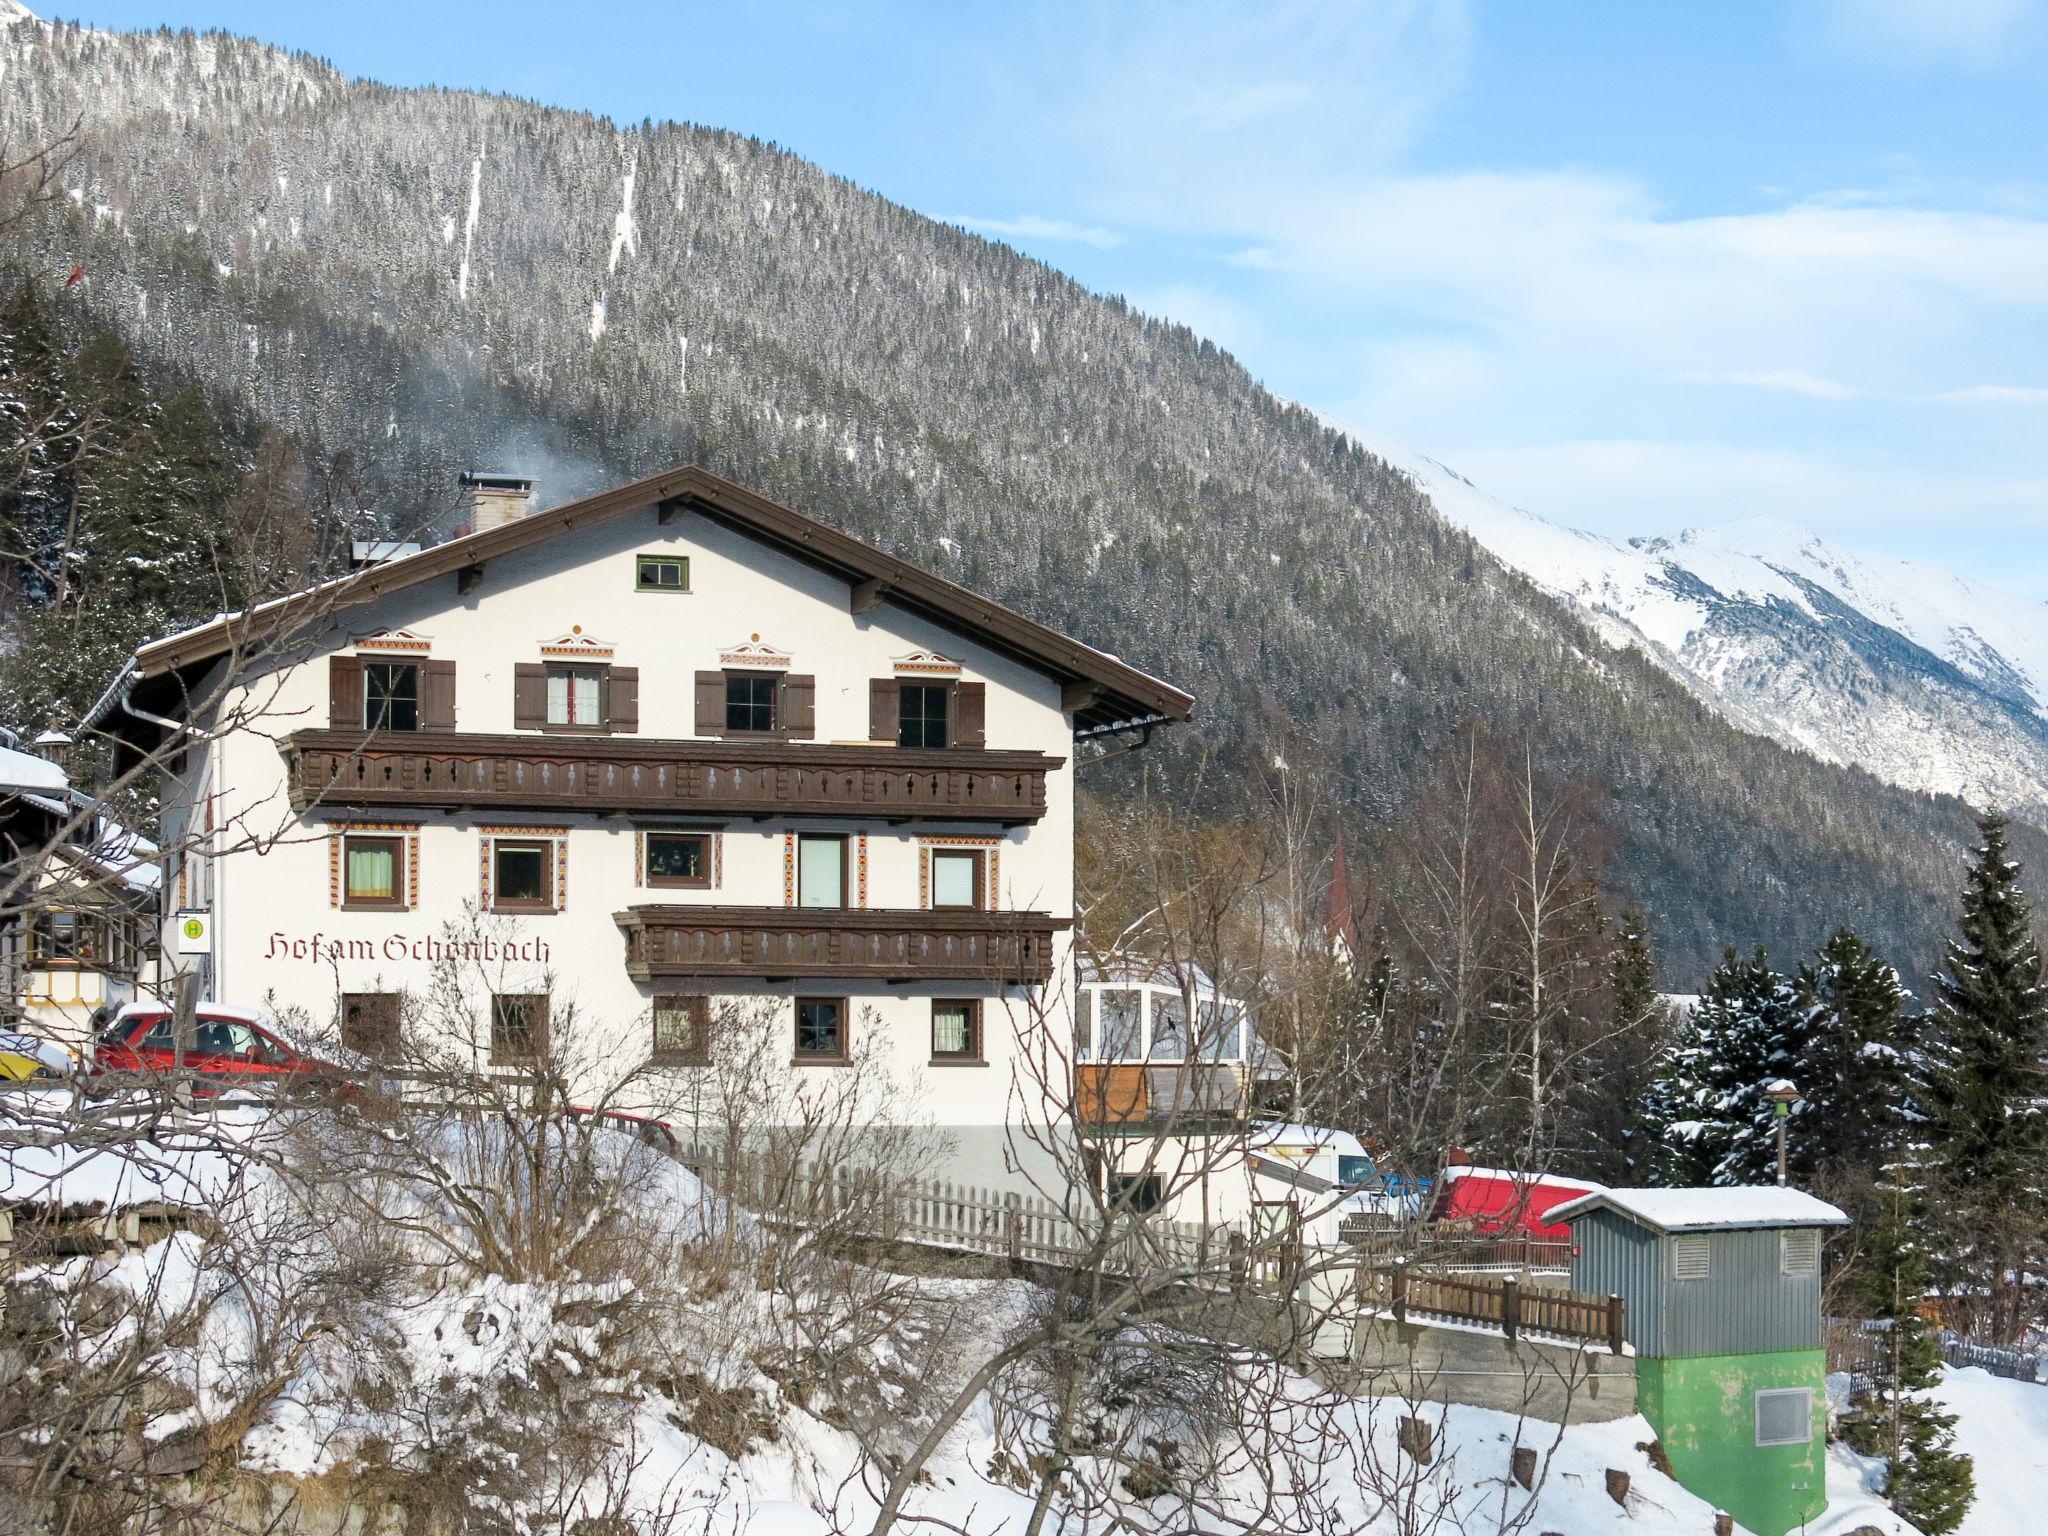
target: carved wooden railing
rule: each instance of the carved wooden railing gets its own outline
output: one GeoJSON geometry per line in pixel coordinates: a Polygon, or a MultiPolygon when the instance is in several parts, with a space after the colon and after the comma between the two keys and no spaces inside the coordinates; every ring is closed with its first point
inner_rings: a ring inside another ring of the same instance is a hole
{"type": "Polygon", "coordinates": [[[733,907],[664,904],[636,906],[613,914],[625,938],[627,974],[639,981],[697,977],[977,981],[994,983],[1043,984],[1052,978],[1054,934],[1068,922],[1035,912],[733,907]]]}
{"type": "Polygon", "coordinates": [[[862,744],[766,743],[614,736],[485,735],[454,732],[364,734],[307,728],[281,740],[291,804],[299,813],[315,807],[534,809],[717,815],[874,817],[887,820],[952,819],[1016,825],[1040,820],[1046,810],[1046,775],[1065,761],[1036,752],[903,749],[862,744]]]}

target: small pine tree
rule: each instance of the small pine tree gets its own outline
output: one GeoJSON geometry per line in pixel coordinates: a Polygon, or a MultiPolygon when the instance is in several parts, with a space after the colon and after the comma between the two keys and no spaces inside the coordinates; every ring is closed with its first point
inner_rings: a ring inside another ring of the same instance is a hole
{"type": "Polygon", "coordinates": [[[1775,1179],[1776,1139],[1773,1104],[1764,1091],[1767,1084],[1796,1070],[1802,1015],[1792,983],[1772,968],[1763,949],[1745,962],[1731,949],[1686,1019],[1649,1095],[1645,1118],[1658,1143],[1656,1179],[1666,1185],[1739,1185],[1769,1183],[1775,1179]]]}
{"type": "Polygon", "coordinates": [[[1999,1338],[2015,1338],[2022,1324],[2016,1278],[2039,1244],[2048,1159],[2048,1008],[2042,993],[2042,957],[2033,936],[2033,913],[2006,845],[2007,818],[1987,813],[1978,822],[1982,840],[1966,876],[1959,933],[1945,946],[1945,973],[1935,978],[1934,1007],[1929,1019],[1930,1110],[1940,1174],[1954,1221],[1948,1262],[1967,1280],[1990,1295],[1990,1330],[1999,1338]]]}
{"type": "Polygon", "coordinates": [[[1901,1143],[1883,1178],[1866,1230],[1861,1298],[1871,1318],[1887,1324],[1878,1361],[1867,1382],[1859,1382],[1843,1425],[1849,1443],[1862,1454],[1882,1457],[1888,1462],[1884,1492],[1891,1508],[1931,1536],[1941,1536],[1959,1526],[1975,1497],[1973,1459],[1953,1449],[1955,1416],[1941,1411],[1926,1394],[1938,1379],[1943,1355],[1920,1310],[1929,1290],[1925,1243],[1925,1144],[1901,1143]]]}
{"type": "Polygon", "coordinates": [[[1797,1183],[1833,1182],[1882,1165],[1888,1149],[1897,1145],[1908,1109],[1913,1043],[1909,1012],[1911,998],[1895,970],[1850,930],[1842,929],[1800,970],[1796,985],[1802,1014],[1797,1061],[1786,1074],[1801,1091],[1801,1100],[1791,1108],[1787,1165],[1797,1183]]]}

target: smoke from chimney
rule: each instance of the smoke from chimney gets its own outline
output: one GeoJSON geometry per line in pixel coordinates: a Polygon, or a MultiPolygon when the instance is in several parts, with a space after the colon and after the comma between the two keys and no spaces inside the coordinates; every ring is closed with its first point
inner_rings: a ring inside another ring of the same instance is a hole
{"type": "Polygon", "coordinates": [[[493,472],[464,472],[460,481],[470,492],[471,515],[469,520],[471,531],[478,532],[507,525],[524,517],[529,509],[534,481],[529,477],[493,472]]]}

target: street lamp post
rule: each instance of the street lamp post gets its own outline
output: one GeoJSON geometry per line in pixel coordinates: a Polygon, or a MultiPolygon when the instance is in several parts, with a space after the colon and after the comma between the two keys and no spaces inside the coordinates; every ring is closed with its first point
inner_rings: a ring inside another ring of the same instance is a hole
{"type": "Polygon", "coordinates": [[[1774,1102],[1777,1149],[1777,1184],[1782,1187],[1787,1184],[1787,1125],[1791,1105],[1801,1097],[1795,1085],[1787,1079],[1778,1079],[1765,1086],[1765,1094],[1774,1102]]]}

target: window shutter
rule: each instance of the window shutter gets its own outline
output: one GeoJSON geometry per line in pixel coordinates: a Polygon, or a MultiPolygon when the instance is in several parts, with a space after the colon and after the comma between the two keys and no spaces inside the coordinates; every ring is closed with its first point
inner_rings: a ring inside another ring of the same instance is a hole
{"type": "Polygon", "coordinates": [[[456,662],[447,660],[428,660],[421,669],[422,687],[421,716],[423,728],[429,730],[453,730],[456,726],[456,662]]]}
{"type": "Polygon", "coordinates": [[[726,686],[724,673],[719,671],[700,671],[695,674],[695,733],[699,736],[721,736],[725,733],[726,715],[726,686]]]}
{"type": "Polygon", "coordinates": [[[639,685],[637,668],[614,666],[609,671],[608,723],[613,731],[623,733],[636,733],[639,729],[639,685]]]}
{"type": "Polygon", "coordinates": [[[364,723],[364,689],[362,663],[356,657],[330,657],[330,728],[336,730],[362,730],[364,723]]]}
{"type": "Polygon", "coordinates": [[[795,674],[784,676],[781,685],[781,697],[777,718],[789,738],[809,740],[815,738],[815,676],[795,674]]]}
{"type": "Polygon", "coordinates": [[[896,743],[900,737],[900,707],[899,686],[895,679],[871,679],[870,690],[870,740],[896,743]]]}
{"type": "Polygon", "coordinates": [[[516,729],[543,729],[547,720],[547,671],[545,665],[522,663],[514,666],[514,693],[513,722],[516,729]]]}
{"type": "Polygon", "coordinates": [[[985,748],[986,684],[962,682],[958,685],[955,692],[954,745],[963,748],[985,748]]]}

